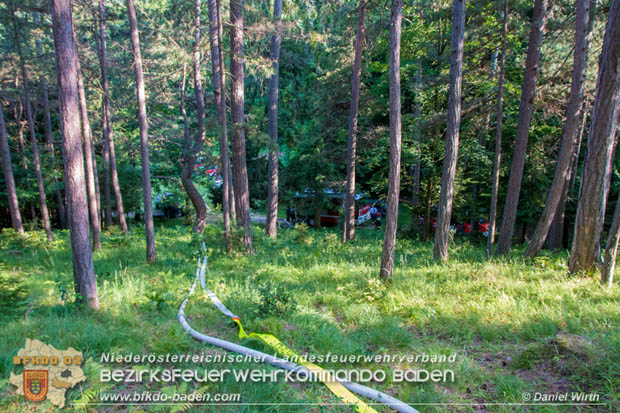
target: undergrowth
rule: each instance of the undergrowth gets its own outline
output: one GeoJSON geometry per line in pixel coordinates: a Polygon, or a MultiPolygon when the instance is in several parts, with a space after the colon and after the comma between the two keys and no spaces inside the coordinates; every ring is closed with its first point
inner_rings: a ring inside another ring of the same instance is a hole
{"type": "MultiPolygon", "coordinates": [[[[28,338],[36,338],[61,349],[72,347],[84,352],[86,383],[68,392],[66,409],[75,409],[74,402],[95,402],[100,392],[119,391],[122,386],[99,383],[99,370],[111,367],[101,362],[101,353],[224,353],[190,338],[175,319],[177,311],[193,280],[199,250],[204,240],[208,254],[207,283],[229,309],[240,316],[247,331],[273,334],[298,354],[395,355],[457,355],[455,363],[425,361],[392,363],[324,362],[322,367],[382,369],[388,373],[386,382],[369,384],[427,412],[439,407],[469,410],[486,403],[485,410],[504,411],[500,403],[521,403],[523,392],[583,391],[600,393],[603,405],[594,409],[606,410],[620,407],[620,288],[603,289],[595,278],[567,275],[566,253],[547,253],[526,263],[518,249],[508,258],[486,260],[484,246],[459,240],[453,242],[450,262],[439,265],[432,260],[432,244],[403,239],[397,243],[393,280],[388,286],[378,279],[382,232],[371,228],[358,230],[356,239],[343,246],[336,231],[302,228],[279,231],[277,241],[266,237],[261,228],[254,228],[256,256],[226,255],[221,228],[210,224],[202,235],[193,234],[174,219],[156,227],[158,262],[146,264],[142,228],[135,225],[127,236],[115,230],[102,234],[103,249],[94,254],[101,308],[97,313],[75,305],[68,231],[56,231],[54,242],[48,243],[43,232],[30,232],[22,237],[7,229],[0,236],[0,324],[4,326],[0,341],[0,411],[31,411],[31,407],[8,382],[9,372],[18,372],[11,359],[28,338]],[[391,380],[391,372],[400,369],[454,369],[455,382],[397,383],[391,380]],[[574,337],[588,347],[587,357],[556,349],[558,334],[574,337]]],[[[243,384],[231,379],[205,387],[203,383],[173,384],[137,384],[129,390],[240,393],[243,403],[273,403],[277,405],[218,406],[224,411],[309,411],[310,406],[284,403],[334,403],[333,395],[321,384],[261,383],[243,384]]],[[[204,297],[196,295],[186,309],[190,324],[200,332],[238,343],[236,327],[204,297]]],[[[258,364],[216,363],[199,368],[271,368],[258,364]]],[[[248,339],[241,344],[272,353],[265,345],[248,339]]],[[[167,366],[158,363],[141,367],[197,368],[190,363],[167,366]]],[[[174,408],[183,410],[191,406],[182,404],[174,408]]],[[[51,408],[48,401],[40,407],[51,408]]]]}

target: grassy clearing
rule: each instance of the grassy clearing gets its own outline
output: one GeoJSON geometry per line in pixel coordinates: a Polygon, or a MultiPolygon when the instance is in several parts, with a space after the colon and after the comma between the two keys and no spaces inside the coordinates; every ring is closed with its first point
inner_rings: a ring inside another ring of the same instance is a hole
{"type": "MultiPolygon", "coordinates": [[[[387,382],[369,384],[429,412],[437,408],[423,403],[521,403],[523,392],[598,392],[606,405],[595,408],[604,411],[620,407],[620,288],[602,289],[595,278],[566,275],[566,253],[544,255],[526,264],[518,251],[505,260],[485,260],[483,247],[463,242],[453,245],[451,262],[441,266],[432,261],[432,244],[400,239],[396,253],[396,267],[392,283],[386,286],[377,280],[382,231],[361,229],[355,242],[343,246],[336,231],[300,229],[281,231],[277,242],[267,238],[256,228],[257,257],[227,256],[222,248],[222,235],[218,227],[209,226],[202,237],[191,234],[176,220],[157,227],[158,263],[146,265],[141,227],[135,226],[127,237],[110,231],[103,236],[103,249],[94,255],[102,311],[77,310],[73,303],[72,271],[67,232],[57,232],[55,243],[47,244],[42,233],[28,233],[23,239],[6,230],[0,237],[0,361],[0,411],[30,411],[33,407],[14,393],[8,381],[13,356],[28,338],[36,338],[62,349],[72,346],[84,352],[87,381],[68,393],[67,407],[73,402],[97,400],[98,391],[175,390],[166,384],[110,386],[98,381],[101,353],[224,353],[188,338],[174,317],[194,277],[196,252],[204,238],[209,252],[208,285],[244,322],[245,330],[274,334],[296,352],[314,354],[458,354],[456,363],[322,363],[322,367],[382,369],[389,373],[387,382]],[[454,383],[395,383],[390,380],[392,369],[454,369],[454,383]]],[[[217,383],[191,385],[189,389],[215,393],[240,393],[243,403],[327,403],[335,401],[328,390],[319,384],[264,383],[243,385],[232,379],[217,383]]],[[[204,298],[194,298],[186,310],[194,329],[238,343],[235,327],[204,298]]],[[[225,411],[321,411],[315,406],[228,406],[225,411]]],[[[221,363],[198,367],[243,369],[268,367],[235,363],[221,363]]],[[[511,406],[486,405],[487,411],[511,410],[511,406]]],[[[255,341],[245,341],[244,345],[271,352],[255,341]]],[[[156,407],[132,406],[131,411],[157,411],[156,407]]],[[[195,368],[192,364],[175,364],[167,367],[195,368]]],[[[471,410],[472,406],[450,406],[455,410],[471,410]]],[[[567,410],[564,405],[539,410],[567,410]]],[[[215,407],[201,407],[199,411],[216,411],[215,407]]],[[[324,411],[339,410],[325,406],[324,411]]],[[[52,408],[47,401],[41,407],[52,408]]]]}

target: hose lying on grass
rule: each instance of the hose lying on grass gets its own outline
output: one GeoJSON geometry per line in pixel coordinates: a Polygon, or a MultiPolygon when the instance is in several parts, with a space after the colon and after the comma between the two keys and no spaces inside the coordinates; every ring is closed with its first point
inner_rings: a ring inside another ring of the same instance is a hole
{"type": "MultiPolygon", "coordinates": [[[[228,310],[210,290],[205,285],[204,277],[207,257],[205,257],[201,266],[200,259],[198,261],[198,266],[194,280],[187,296],[181,304],[178,312],[177,319],[185,331],[195,339],[209,344],[217,346],[226,350],[253,357],[261,361],[286,370],[293,371],[303,377],[307,377],[312,376],[312,372],[307,368],[301,365],[275,357],[259,351],[235,344],[227,341],[202,334],[193,329],[188,323],[184,311],[190,297],[194,292],[199,277],[202,288],[219,310],[232,318],[238,318],[228,310]]],[[[353,382],[337,381],[343,386],[350,391],[384,404],[399,412],[408,413],[418,413],[416,409],[399,400],[384,393],[353,382]]]]}

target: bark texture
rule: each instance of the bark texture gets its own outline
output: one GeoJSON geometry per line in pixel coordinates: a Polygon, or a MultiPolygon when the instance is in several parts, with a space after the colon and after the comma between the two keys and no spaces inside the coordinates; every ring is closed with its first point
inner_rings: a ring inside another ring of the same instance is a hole
{"type": "Polygon", "coordinates": [[[11,162],[11,158],[3,112],[2,104],[0,102],[0,153],[8,200],[8,204],[11,217],[12,228],[19,233],[22,234],[24,233],[18,201],[12,166],[11,162]]]}
{"type": "Polygon", "coordinates": [[[543,246],[561,202],[565,199],[568,188],[572,163],[579,134],[581,115],[585,85],[587,65],[588,48],[590,37],[588,20],[590,13],[590,0],[576,0],[575,47],[571,88],[560,148],[557,161],[553,180],[546,200],[545,207],[537,225],[531,240],[525,252],[526,257],[535,257],[543,246]]]}
{"type": "Polygon", "coordinates": [[[398,218],[398,212],[400,185],[401,139],[402,135],[401,125],[400,49],[403,0],[392,0],[391,11],[390,39],[389,44],[390,53],[389,72],[390,126],[390,161],[388,183],[387,204],[386,223],[380,272],[380,277],[385,280],[389,279],[392,275],[394,263],[394,255],[398,218]]]}
{"type": "Polygon", "coordinates": [[[230,5],[231,32],[230,36],[231,48],[231,58],[230,67],[232,79],[231,115],[233,131],[232,136],[233,167],[237,218],[237,225],[244,228],[243,240],[247,254],[254,254],[254,249],[250,221],[249,191],[247,171],[244,116],[244,74],[243,51],[243,0],[231,0],[230,5]]]}
{"type": "MultiPolygon", "coordinates": [[[[88,204],[93,241],[93,250],[101,249],[101,230],[99,217],[95,184],[95,177],[96,171],[93,164],[92,143],[92,133],[88,115],[86,96],[79,58],[79,52],[78,54],[76,71],[77,75],[79,100],[82,132],[85,162],[86,172],[86,178],[88,197],[88,204]]],[[[74,43],[77,49],[78,44],[74,33],[74,43]]]]}
{"type": "Polygon", "coordinates": [[[526,157],[529,132],[534,105],[536,83],[539,71],[540,49],[542,43],[548,0],[535,0],[527,54],[524,82],[522,88],[518,122],[509,180],[498,244],[496,254],[507,254],[512,246],[513,236],[524,166],[526,157]]]}
{"type": "Polygon", "coordinates": [[[450,225],[454,193],[454,182],[457,164],[460,129],[462,85],[462,72],[464,48],[465,18],[466,0],[454,0],[453,6],[452,25],[451,52],[450,83],[448,101],[448,111],[445,152],[443,164],[441,188],[440,192],[437,228],[435,233],[434,252],[434,260],[445,261],[449,258],[450,225]]]}
{"type": "Polygon", "coordinates": [[[145,231],[146,245],[146,256],[147,262],[151,263],[156,260],[156,251],[152,204],[151,176],[150,171],[149,153],[148,132],[148,122],[146,108],[146,97],[145,92],[143,70],[137,21],[133,0],[126,1],[130,26],[131,40],[134,63],[136,82],[140,136],[140,142],[142,173],[142,181],[145,231]]]}
{"type": "Polygon", "coordinates": [[[221,28],[219,20],[221,15],[221,6],[219,1],[213,0],[208,0],[209,25],[214,96],[214,101],[216,108],[216,114],[218,126],[218,136],[220,151],[220,172],[222,176],[222,206],[226,248],[229,253],[232,253],[231,227],[230,204],[230,178],[229,174],[230,170],[230,161],[228,149],[228,138],[227,127],[226,106],[224,90],[224,64],[222,46],[221,28]]]}
{"type": "Polygon", "coordinates": [[[185,141],[185,153],[181,180],[184,188],[193,205],[196,212],[196,219],[192,230],[202,233],[206,225],[206,204],[200,193],[193,183],[192,178],[193,171],[197,156],[200,152],[204,143],[205,137],[205,113],[204,98],[200,68],[201,57],[200,54],[200,44],[201,38],[200,25],[201,17],[200,13],[201,9],[201,0],[195,0],[195,9],[194,40],[193,56],[194,86],[196,103],[198,131],[193,142],[189,141],[185,141]]]}
{"type": "Polygon", "coordinates": [[[503,13],[502,37],[500,49],[499,66],[498,92],[497,99],[497,118],[496,123],[495,146],[494,159],[492,177],[492,185],[487,244],[487,255],[490,257],[493,253],[495,238],[497,207],[501,162],[502,129],[503,121],[503,96],[504,90],[506,43],[508,20],[508,0],[504,0],[503,13]]]}
{"type": "Polygon", "coordinates": [[[274,8],[273,21],[275,32],[272,37],[271,56],[273,73],[269,81],[268,104],[268,131],[270,140],[269,145],[268,172],[268,192],[266,226],[266,232],[269,237],[276,238],[277,234],[278,190],[278,116],[279,66],[281,35],[281,24],[282,0],[274,0],[274,8]]]}
{"type": "MultiPolygon", "coordinates": [[[[223,32],[222,11],[221,0],[216,0],[217,9],[217,13],[219,41],[219,50],[221,69],[220,73],[222,85],[222,107],[224,111],[223,114],[223,126],[226,122],[226,97],[225,93],[226,89],[225,72],[225,64],[223,40],[223,32]]],[[[228,147],[228,142],[226,142],[225,151],[229,161],[228,164],[228,183],[229,205],[229,209],[231,225],[236,221],[235,195],[232,171],[232,163],[230,159],[228,147]]],[[[224,126],[223,132],[228,140],[228,135],[226,127],[224,126]]]]}
{"type": "Polygon", "coordinates": [[[78,299],[94,309],[99,307],[90,239],[86,187],[82,146],[80,129],[79,108],[77,84],[77,53],[76,46],[73,40],[73,25],[70,0],[52,0],[51,2],[59,94],[65,165],[66,164],[68,209],[70,209],[70,229],[75,287],[78,299]]]}
{"type": "Polygon", "coordinates": [[[365,9],[367,0],[360,0],[358,8],[358,17],[355,44],[355,52],[353,64],[351,87],[351,97],[348,130],[347,161],[347,177],[346,194],[344,215],[343,242],[355,239],[355,200],[356,178],[356,155],[358,124],[358,118],[363,49],[365,26],[365,9]]]}
{"type": "MultiPolygon", "coordinates": [[[[595,98],[587,147],[587,153],[583,168],[583,174],[575,221],[574,237],[569,260],[569,268],[570,272],[585,271],[594,271],[601,262],[600,241],[602,234],[607,197],[609,190],[611,168],[615,146],[615,137],[620,106],[620,0],[612,0],[599,64],[595,98]]],[[[609,259],[615,259],[617,235],[610,231],[611,243],[608,243],[609,259]]],[[[602,271],[611,273],[613,265],[609,265],[602,271]]]]}

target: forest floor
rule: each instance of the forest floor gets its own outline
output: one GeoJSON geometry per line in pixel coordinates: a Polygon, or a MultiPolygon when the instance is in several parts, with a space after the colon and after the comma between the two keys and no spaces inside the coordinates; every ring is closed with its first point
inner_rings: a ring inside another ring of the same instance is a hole
{"type": "MultiPolygon", "coordinates": [[[[72,347],[84,352],[86,381],[68,392],[66,409],[74,410],[76,402],[97,402],[100,393],[142,390],[172,392],[240,393],[243,405],[218,406],[217,411],[349,411],[344,407],[307,405],[337,401],[321,383],[239,383],[229,376],[221,383],[178,384],[158,383],[113,385],[99,381],[100,370],[124,365],[101,362],[101,353],[166,354],[225,353],[190,338],[176,320],[179,304],[186,295],[195,273],[197,252],[204,238],[210,258],[206,274],[207,284],[231,310],[242,318],[246,331],[273,334],[298,354],[328,355],[456,355],[455,362],[319,363],[323,368],[383,370],[388,375],[384,383],[366,383],[424,411],[453,410],[510,411],[516,403],[531,402],[527,410],[562,411],[577,409],[564,403],[544,406],[534,396],[581,392],[598,394],[602,405],[590,406],[593,410],[608,411],[620,408],[620,287],[602,288],[595,276],[567,276],[566,253],[547,254],[525,263],[518,249],[508,258],[486,260],[483,246],[457,239],[451,249],[451,261],[441,266],[432,261],[432,244],[402,238],[397,244],[394,277],[387,287],[378,280],[382,231],[360,228],[355,241],[343,246],[336,230],[312,230],[305,227],[280,231],[277,241],[264,237],[264,231],[254,228],[257,256],[225,255],[220,228],[210,224],[202,236],[191,234],[179,219],[157,224],[157,263],[149,265],[145,263],[143,228],[135,224],[126,237],[113,230],[103,235],[103,249],[94,255],[101,309],[97,313],[74,306],[71,255],[67,231],[55,231],[56,240],[48,244],[42,232],[29,233],[22,238],[7,230],[0,237],[0,393],[0,411],[32,411],[35,406],[19,396],[8,381],[9,373],[16,370],[12,358],[28,338],[37,339],[61,349],[72,347]],[[454,382],[398,383],[392,380],[392,372],[405,369],[454,370],[454,382]]],[[[206,299],[194,296],[185,312],[195,330],[238,343],[237,328],[206,299]]],[[[207,365],[143,363],[133,369],[151,368],[271,369],[263,365],[234,362],[207,365]]],[[[171,406],[131,406],[129,411],[169,411],[171,406]]],[[[270,349],[255,341],[245,339],[242,344],[274,354],[270,349]]],[[[110,406],[88,405],[88,410],[111,411],[110,406]]],[[[215,406],[200,406],[197,411],[216,411],[215,406]]],[[[53,408],[48,400],[39,407],[53,408]]]]}

